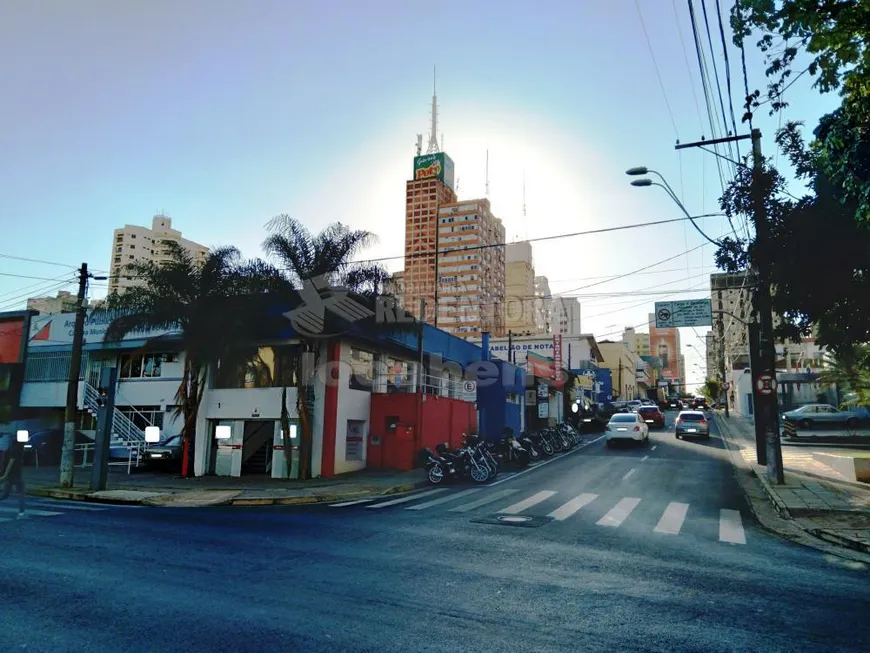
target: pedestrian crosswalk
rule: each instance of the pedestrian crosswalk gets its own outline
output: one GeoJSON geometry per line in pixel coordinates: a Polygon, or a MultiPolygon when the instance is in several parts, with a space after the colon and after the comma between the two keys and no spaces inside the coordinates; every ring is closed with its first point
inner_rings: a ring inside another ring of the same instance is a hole
{"type": "Polygon", "coordinates": [[[740,510],[725,508],[717,510],[694,508],[689,503],[628,496],[601,495],[587,492],[575,495],[548,490],[537,491],[526,494],[516,489],[498,489],[483,487],[455,491],[449,488],[435,488],[394,498],[368,498],[330,504],[329,508],[344,509],[355,507],[371,511],[378,511],[393,508],[404,511],[418,512],[442,509],[450,513],[468,514],[479,510],[488,514],[505,515],[546,516],[552,523],[564,523],[576,518],[606,530],[625,528],[647,528],[656,536],[678,536],[686,532],[687,523],[695,520],[702,523],[704,532],[714,533],[718,521],[718,541],[729,544],[746,545],[746,537],[740,510]]]}
{"type": "MultiPolygon", "coordinates": [[[[50,500],[33,500],[28,497],[25,508],[26,519],[38,519],[61,516],[67,514],[78,514],[86,512],[102,512],[110,509],[109,507],[93,505],[75,504],[50,500]]],[[[0,504],[0,524],[19,520],[17,500],[13,499],[0,504]]]]}

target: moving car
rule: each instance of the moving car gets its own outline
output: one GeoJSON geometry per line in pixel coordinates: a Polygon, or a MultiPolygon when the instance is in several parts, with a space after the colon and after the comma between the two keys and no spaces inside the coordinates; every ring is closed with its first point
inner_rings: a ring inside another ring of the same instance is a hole
{"type": "Polygon", "coordinates": [[[663,413],[655,406],[643,406],[636,411],[643,419],[646,424],[660,428],[665,428],[665,418],[663,413]]]}
{"type": "Polygon", "coordinates": [[[627,402],[627,406],[630,411],[636,411],[644,404],[639,400],[631,400],[627,402]]]}
{"type": "Polygon", "coordinates": [[[607,446],[612,446],[613,442],[617,440],[633,441],[643,443],[649,442],[649,428],[639,413],[617,413],[612,416],[606,428],[606,438],[607,446]]]}
{"type": "Polygon", "coordinates": [[[677,417],[675,423],[675,435],[677,439],[682,439],[685,437],[693,437],[710,439],[709,426],[706,416],[703,412],[690,410],[680,412],[677,417]]]}
{"type": "Polygon", "coordinates": [[[695,396],[692,402],[692,408],[696,410],[707,410],[707,399],[702,396],[695,396]]]}

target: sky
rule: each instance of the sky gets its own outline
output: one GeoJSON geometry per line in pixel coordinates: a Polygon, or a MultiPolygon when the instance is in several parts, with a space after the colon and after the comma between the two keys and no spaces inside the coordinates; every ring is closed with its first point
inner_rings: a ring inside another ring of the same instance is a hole
{"type": "MultiPolygon", "coordinates": [[[[455,161],[460,200],[485,196],[487,173],[493,212],[504,221],[509,242],[682,217],[681,211],[660,187],[632,188],[624,170],[641,164],[662,173],[692,215],[717,213],[722,187],[715,156],[698,149],[676,151],[673,145],[711,137],[687,3],[682,0],[453,1],[354,0],[152,0],[145,2],[38,0],[0,4],[0,311],[24,308],[26,298],[74,289],[74,269],[84,261],[97,272],[109,269],[113,230],[125,224],[150,225],[152,215],[165,211],[185,237],[209,246],[234,245],[247,257],[261,256],[267,220],[284,212],[301,220],[314,232],[337,220],[380,237],[364,258],[397,257],[385,262],[392,271],[403,268],[404,182],[410,178],[417,133],[427,142],[435,66],[442,147],[455,161]]],[[[580,298],[584,332],[618,340],[624,327],[644,325],[655,301],[708,297],[714,247],[686,221],[555,240],[533,244],[536,274],[548,276],[552,290],[580,298]],[[630,273],[668,258],[673,260],[608,283],[605,277],[630,273]]],[[[786,120],[803,120],[811,129],[837,98],[818,94],[807,75],[786,92],[790,108],[771,118],[765,109],[755,113],[765,155],[774,156],[773,132],[786,120]]],[[[711,57],[699,0],[694,1],[711,77],[715,59],[727,114],[728,96],[714,0],[706,0],[713,42],[711,57]]],[[[704,380],[704,327],[681,330],[690,387],[704,380]]],[[[739,52],[730,42],[729,0],[722,1],[738,132],[744,93],[739,52]]],[[[749,88],[765,90],[764,62],[753,41],[746,51],[749,88]]],[[[724,216],[698,219],[697,224],[714,239],[732,231],[724,216]]],[[[90,297],[105,296],[106,281],[91,282],[90,297]]]]}

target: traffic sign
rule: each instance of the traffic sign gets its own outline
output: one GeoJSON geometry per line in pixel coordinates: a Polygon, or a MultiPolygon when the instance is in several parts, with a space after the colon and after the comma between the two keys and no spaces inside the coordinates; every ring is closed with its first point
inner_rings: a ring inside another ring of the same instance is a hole
{"type": "Polygon", "coordinates": [[[712,326],[712,303],[710,299],[702,299],[698,300],[681,300],[666,302],[655,302],[656,328],[670,328],[689,327],[712,326]]]}
{"type": "Polygon", "coordinates": [[[776,391],[777,385],[776,379],[770,374],[760,374],[756,379],[756,387],[759,393],[763,395],[771,395],[776,391]]]}
{"type": "Polygon", "coordinates": [[[472,393],[476,391],[476,381],[466,380],[464,383],[464,391],[467,393],[472,393]]]}

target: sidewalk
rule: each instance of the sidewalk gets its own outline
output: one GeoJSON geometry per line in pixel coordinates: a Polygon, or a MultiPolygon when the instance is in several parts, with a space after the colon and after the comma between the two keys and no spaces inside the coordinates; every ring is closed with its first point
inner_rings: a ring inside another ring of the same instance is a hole
{"type": "Polygon", "coordinates": [[[767,477],[766,468],[756,463],[755,435],[753,421],[736,415],[726,418],[719,412],[715,418],[730,449],[740,454],[741,461],[759,480],[765,493],[781,516],[791,520],[805,532],[832,543],[855,550],[870,554],[870,485],[852,482],[841,474],[813,457],[812,452],[799,452],[783,449],[784,485],[775,485],[767,477]]]}
{"type": "Polygon", "coordinates": [[[386,495],[410,491],[429,484],[420,470],[405,472],[358,472],[331,478],[306,481],[275,479],[263,476],[239,477],[200,477],[185,479],[169,474],[162,475],[142,472],[131,474],[110,469],[106,491],[92,492],[89,488],[91,468],[76,468],[73,488],[65,489],[59,488],[59,471],[57,467],[36,469],[26,468],[24,474],[28,495],[100,503],[176,507],[289,505],[341,501],[376,495],[386,495]]]}

